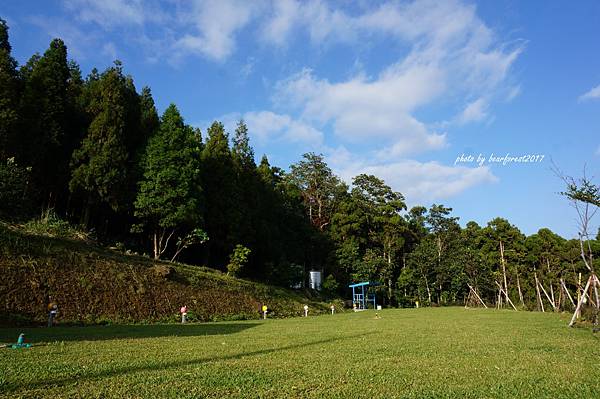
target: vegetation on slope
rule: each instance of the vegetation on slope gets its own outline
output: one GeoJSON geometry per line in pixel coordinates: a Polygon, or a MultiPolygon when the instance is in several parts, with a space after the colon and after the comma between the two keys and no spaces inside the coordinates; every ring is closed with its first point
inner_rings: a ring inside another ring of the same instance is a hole
{"type": "Polygon", "coordinates": [[[47,317],[46,310],[49,295],[59,304],[59,323],[142,322],[177,321],[179,307],[187,303],[190,321],[202,321],[232,319],[251,319],[259,317],[259,310],[263,303],[268,305],[274,317],[301,315],[304,304],[308,303],[312,312],[320,313],[329,311],[329,304],[318,302],[319,298],[310,299],[295,292],[232,277],[212,269],[165,262],[157,262],[145,257],[125,254],[100,247],[88,241],[37,235],[26,232],[24,228],[0,223],[0,303],[4,304],[0,312],[0,317],[4,322],[17,323],[43,323],[47,317]]]}

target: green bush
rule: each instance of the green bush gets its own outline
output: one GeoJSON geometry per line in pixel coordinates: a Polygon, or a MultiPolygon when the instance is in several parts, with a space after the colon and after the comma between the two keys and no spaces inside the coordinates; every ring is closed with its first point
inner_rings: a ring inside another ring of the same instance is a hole
{"type": "Polygon", "coordinates": [[[32,193],[28,192],[30,174],[31,168],[20,167],[15,163],[14,158],[9,158],[4,162],[0,162],[0,216],[8,218],[17,218],[30,212],[32,207],[29,199],[32,197],[32,193]]]}
{"type": "Polygon", "coordinates": [[[35,219],[28,222],[24,226],[26,231],[33,234],[55,237],[78,239],[86,240],[91,238],[89,233],[75,227],[68,222],[60,218],[53,209],[47,209],[39,219],[35,219]]]}

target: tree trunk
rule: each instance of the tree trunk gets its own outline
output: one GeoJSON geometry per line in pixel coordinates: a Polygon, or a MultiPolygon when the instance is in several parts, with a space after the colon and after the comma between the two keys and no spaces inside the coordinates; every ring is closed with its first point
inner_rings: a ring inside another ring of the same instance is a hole
{"type": "Polygon", "coordinates": [[[540,310],[545,313],[544,309],[540,291],[539,286],[539,281],[537,277],[537,273],[534,273],[535,279],[536,289],[538,304],[538,310],[542,309],[540,310]]]}
{"type": "Polygon", "coordinates": [[[519,275],[517,266],[515,265],[516,274],[517,280],[517,285],[519,297],[521,304],[523,308],[525,307],[524,300],[521,288],[519,275]]]}
{"type": "Polygon", "coordinates": [[[159,259],[158,240],[158,234],[157,230],[155,230],[153,236],[153,249],[154,259],[157,260],[159,259]]]}
{"type": "Polygon", "coordinates": [[[581,309],[582,304],[585,297],[585,293],[588,289],[592,280],[593,274],[588,280],[585,287],[583,291],[584,294],[579,297],[577,306],[575,311],[569,324],[569,327],[572,327],[579,316],[581,309]]]}
{"type": "Polygon", "coordinates": [[[504,256],[504,246],[502,241],[500,241],[500,245],[501,261],[503,272],[504,290],[507,296],[508,289],[507,286],[507,278],[505,261],[504,256]]]}

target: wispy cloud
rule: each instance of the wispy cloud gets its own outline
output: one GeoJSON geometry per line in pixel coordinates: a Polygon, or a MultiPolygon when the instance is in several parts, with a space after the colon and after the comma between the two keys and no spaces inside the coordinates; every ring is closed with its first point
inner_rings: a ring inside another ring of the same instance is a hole
{"type": "Polygon", "coordinates": [[[249,132],[262,143],[273,141],[283,140],[292,143],[302,143],[311,147],[317,147],[321,145],[323,141],[323,133],[308,124],[294,119],[288,115],[275,113],[270,111],[263,111],[259,112],[248,112],[243,115],[243,119],[247,122],[249,132]]]}
{"type": "Polygon", "coordinates": [[[450,166],[443,165],[437,162],[421,162],[414,160],[404,160],[388,163],[379,163],[351,153],[344,148],[339,148],[328,153],[328,159],[334,169],[345,181],[350,182],[354,176],[363,173],[372,174],[384,179],[394,190],[402,192],[410,203],[423,203],[442,200],[455,196],[476,185],[495,183],[498,179],[487,166],[480,167],[450,166]]]}
{"type": "MultiPolygon", "coordinates": [[[[429,1],[405,3],[387,2],[361,15],[350,16],[339,10],[333,10],[319,1],[313,1],[311,6],[320,8],[320,15],[331,33],[347,25],[360,34],[380,34],[389,36],[410,49],[407,55],[386,67],[373,79],[360,73],[348,79],[340,81],[317,77],[313,70],[306,69],[278,83],[274,101],[279,107],[287,105],[299,111],[303,118],[322,124],[331,123],[335,134],[343,142],[354,142],[380,140],[385,147],[377,154],[387,158],[407,156],[414,153],[443,148],[448,144],[446,132],[431,130],[433,126],[446,126],[438,121],[418,120],[417,111],[447,98],[468,102],[462,112],[450,119],[459,124],[482,121],[489,117],[492,98],[506,96],[505,81],[511,67],[523,49],[522,43],[507,44],[499,41],[477,16],[474,7],[456,1],[440,2],[429,1]]],[[[314,20],[303,18],[302,14],[288,20],[310,29],[314,20]]],[[[287,5],[286,11],[299,12],[299,7],[287,5]]]]}
{"type": "Polygon", "coordinates": [[[600,99],[600,85],[599,85],[591,89],[590,89],[590,90],[579,97],[579,101],[584,101],[596,99],[600,99]]]}
{"type": "Polygon", "coordinates": [[[460,124],[466,124],[472,122],[476,122],[484,120],[488,115],[488,110],[487,112],[488,104],[485,98],[480,98],[469,103],[458,117],[456,121],[460,124]]]}
{"type": "Polygon", "coordinates": [[[236,44],[236,33],[243,28],[250,20],[256,8],[253,3],[239,0],[212,0],[202,1],[196,0],[191,2],[192,6],[179,13],[180,21],[193,27],[192,32],[186,34],[175,42],[174,47],[180,51],[202,55],[217,61],[223,61],[234,52],[236,44]]]}
{"type": "Polygon", "coordinates": [[[124,0],[63,0],[64,7],[75,15],[78,20],[85,22],[89,22],[98,24],[108,29],[124,24],[142,25],[145,21],[145,8],[143,2],[139,0],[126,1],[124,0]]]}

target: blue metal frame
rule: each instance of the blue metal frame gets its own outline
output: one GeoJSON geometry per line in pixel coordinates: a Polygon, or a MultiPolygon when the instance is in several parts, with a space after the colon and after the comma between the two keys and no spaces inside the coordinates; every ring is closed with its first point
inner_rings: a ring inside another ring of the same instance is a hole
{"type": "Polygon", "coordinates": [[[373,309],[376,309],[376,297],[375,293],[368,294],[368,287],[371,285],[376,285],[369,282],[360,282],[362,283],[357,283],[349,285],[349,288],[352,288],[353,296],[352,295],[353,300],[353,304],[356,304],[356,308],[360,310],[367,309],[367,303],[372,300],[373,304],[373,309]],[[355,290],[360,286],[360,291],[358,294],[355,290]],[[367,297],[365,297],[365,287],[367,287],[367,297]]]}

